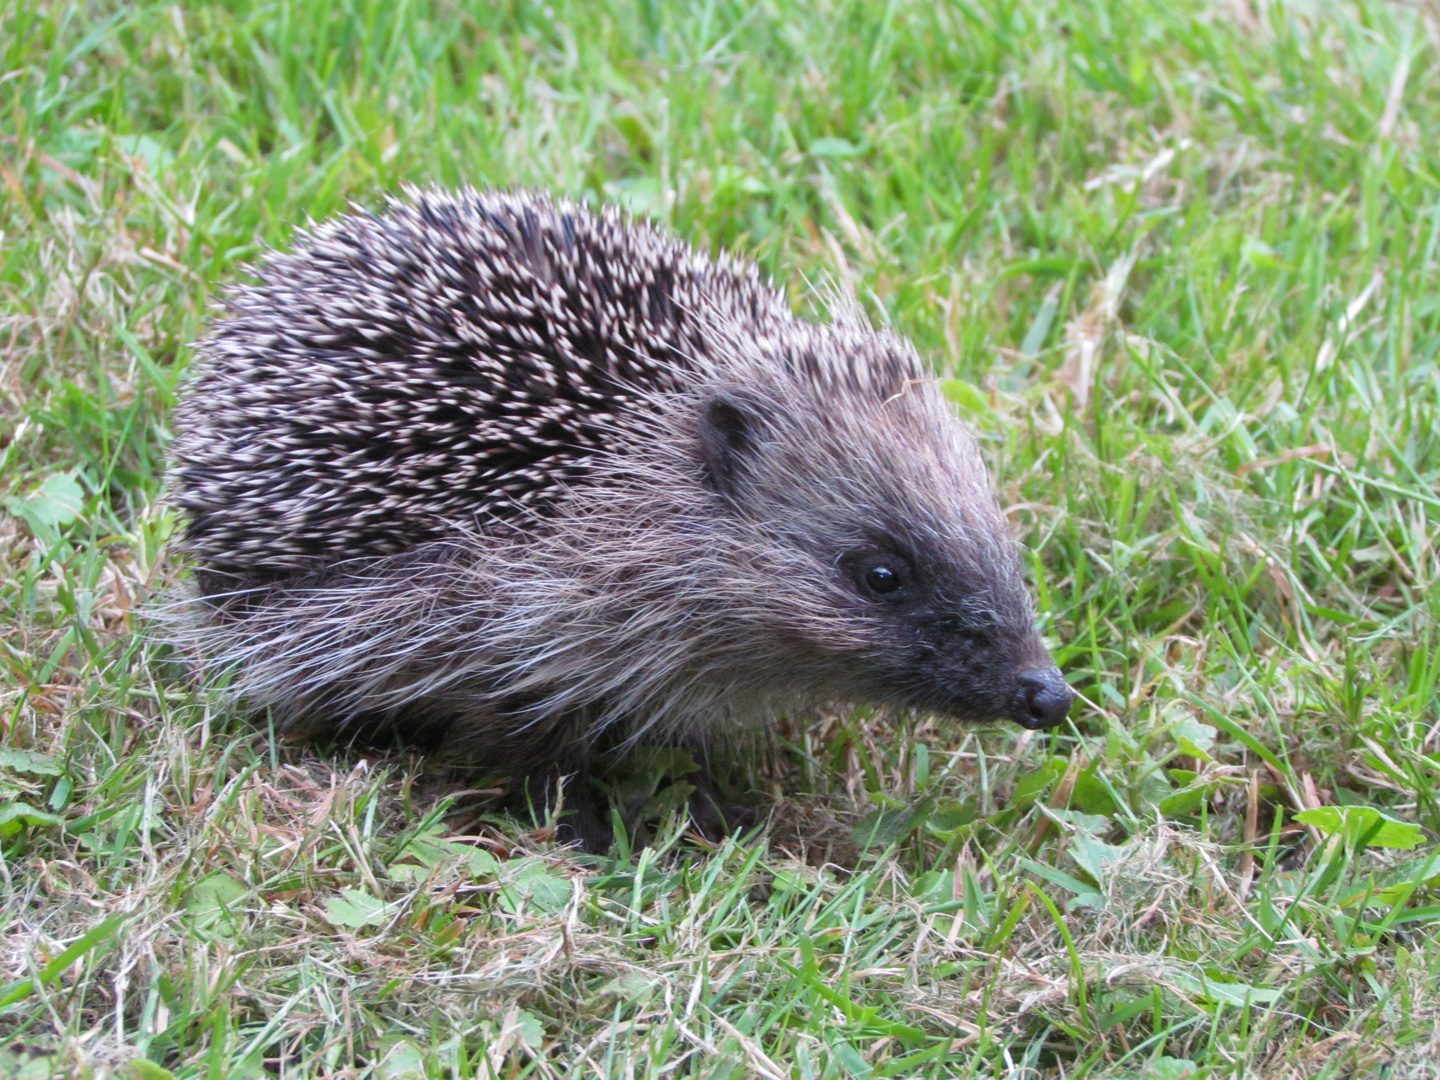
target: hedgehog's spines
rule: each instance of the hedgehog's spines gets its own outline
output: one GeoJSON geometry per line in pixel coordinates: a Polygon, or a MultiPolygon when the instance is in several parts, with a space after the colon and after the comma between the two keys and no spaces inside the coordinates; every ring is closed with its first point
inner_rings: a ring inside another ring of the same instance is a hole
{"type": "Polygon", "coordinates": [[[308,227],[286,253],[270,253],[256,269],[257,282],[234,290],[226,300],[228,316],[204,341],[190,401],[203,401],[216,420],[181,411],[181,427],[203,431],[204,438],[180,438],[178,502],[190,516],[188,546],[202,559],[231,570],[265,566],[304,569],[338,557],[388,554],[445,534],[447,523],[543,512],[566,485],[585,475],[595,455],[615,451],[625,420],[654,409],[648,400],[740,372],[715,348],[759,351],[746,362],[795,364],[802,378],[864,390],[875,359],[839,355],[820,365],[812,345],[787,358],[782,338],[811,339],[820,329],[792,321],[783,303],[750,265],[726,257],[713,261],[610,209],[597,217],[577,204],[536,196],[410,189],[381,215],[359,214],[308,227]],[[289,455],[285,471],[242,475],[257,438],[289,455]],[[261,540],[262,522],[275,522],[261,540]]]}

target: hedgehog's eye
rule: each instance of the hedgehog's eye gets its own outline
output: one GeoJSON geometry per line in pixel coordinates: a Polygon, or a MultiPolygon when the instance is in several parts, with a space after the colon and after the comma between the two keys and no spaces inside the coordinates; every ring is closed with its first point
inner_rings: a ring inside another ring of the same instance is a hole
{"type": "Polygon", "coordinates": [[[892,593],[899,589],[901,584],[900,575],[891,567],[884,565],[877,565],[869,568],[864,574],[864,584],[873,592],[883,595],[892,593]]]}
{"type": "Polygon", "coordinates": [[[907,601],[912,598],[911,586],[914,580],[913,568],[905,556],[895,553],[870,549],[851,553],[843,559],[842,565],[859,593],[866,598],[892,603],[907,601]]]}

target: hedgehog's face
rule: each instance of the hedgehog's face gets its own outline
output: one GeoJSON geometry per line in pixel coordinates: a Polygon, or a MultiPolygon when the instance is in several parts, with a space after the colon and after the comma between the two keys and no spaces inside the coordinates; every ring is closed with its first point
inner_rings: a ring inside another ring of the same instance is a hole
{"type": "Polygon", "coordinates": [[[702,415],[700,449],[708,483],[738,516],[754,522],[778,545],[777,567],[789,557],[802,584],[813,568],[827,578],[824,597],[777,583],[774,620],[828,659],[826,693],[914,707],[969,721],[1013,720],[1030,730],[1057,726],[1066,718],[1073,696],[1038,636],[1028,591],[973,442],[957,422],[918,390],[911,402],[884,401],[868,410],[827,410],[822,402],[811,412],[794,399],[779,410],[739,392],[712,398],[702,415]]]}
{"type": "Polygon", "coordinates": [[[995,579],[959,570],[944,556],[926,558],[893,541],[855,547],[839,559],[838,571],[856,598],[852,618],[867,629],[867,689],[878,698],[967,720],[1010,719],[1029,729],[1052,728],[1065,720],[1074,697],[1038,637],[1027,607],[994,602],[995,579]]]}

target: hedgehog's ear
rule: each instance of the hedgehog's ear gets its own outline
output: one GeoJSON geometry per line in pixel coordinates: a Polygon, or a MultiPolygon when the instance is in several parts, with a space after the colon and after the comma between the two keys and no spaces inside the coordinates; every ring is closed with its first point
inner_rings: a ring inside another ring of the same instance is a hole
{"type": "Polygon", "coordinates": [[[747,395],[723,391],[702,404],[700,412],[699,435],[700,454],[707,481],[712,488],[732,502],[739,498],[767,422],[762,407],[747,395]]]}

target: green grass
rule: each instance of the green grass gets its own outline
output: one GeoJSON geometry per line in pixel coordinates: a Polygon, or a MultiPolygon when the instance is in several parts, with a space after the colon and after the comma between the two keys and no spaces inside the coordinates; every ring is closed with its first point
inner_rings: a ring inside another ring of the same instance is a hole
{"type": "Polygon", "coordinates": [[[0,1014],[0,1076],[552,1077],[1433,1077],[1440,1054],[1440,630],[1440,150],[1439,28],[1428,8],[1381,4],[1067,0],[728,2],[303,0],[183,6],[0,0],[0,1014]],[[868,714],[791,718],[765,775],[775,810],[768,834],[706,851],[670,827],[642,852],[584,861],[442,789],[416,764],[276,747],[142,635],[142,611],[177,578],[163,551],[174,520],[160,502],[168,409],[215,290],[304,222],[426,181],[543,188],[632,206],[700,245],[748,253],[805,308],[828,282],[916,341],[966,406],[1032,558],[1048,639],[1082,700],[1070,731],[1039,737],[868,714]]]}

